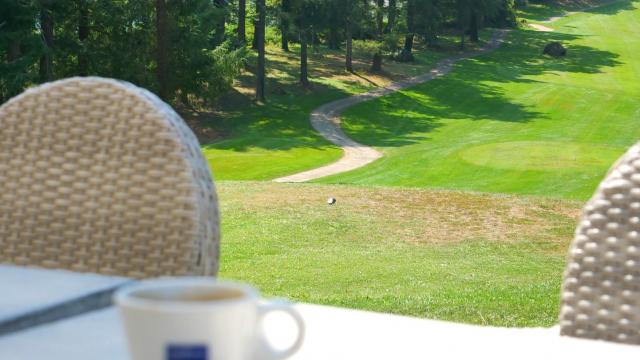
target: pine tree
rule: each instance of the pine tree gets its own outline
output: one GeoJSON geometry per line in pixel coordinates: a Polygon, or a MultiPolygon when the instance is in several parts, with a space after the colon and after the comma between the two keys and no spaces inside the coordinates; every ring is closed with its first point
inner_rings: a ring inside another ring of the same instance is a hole
{"type": "Polygon", "coordinates": [[[258,56],[257,69],[256,73],[257,77],[256,92],[256,100],[264,102],[265,100],[265,79],[266,75],[265,68],[265,37],[266,15],[266,11],[265,0],[256,0],[257,22],[256,32],[255,36],[257,40],[258,56]]]}

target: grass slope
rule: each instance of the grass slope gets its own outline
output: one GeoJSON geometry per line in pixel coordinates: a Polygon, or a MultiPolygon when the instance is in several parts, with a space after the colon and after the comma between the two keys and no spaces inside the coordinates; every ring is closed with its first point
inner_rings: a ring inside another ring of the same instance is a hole
{"type": "Polygon", "coordinates": [[[459,63],[450,75],[411,89],[354,107],[343,116],[343,128],[357,141],[378,147],[386,154],[385,158],[359,170],[319,180],[325,182],[443,188],[557,196],[578,199],[588,198],[608,168],[640,135],[640,62],[636,56],[640,51],[640,39],[634,34],[640,19],[640,2],[623,1],[616,4],[569,16],[553,24],[558,32],[546,33],[529,30],[513,31],[503,48],[489,55],[459,63]],[[568,45],[569,56],[558,60],[541,56],[541,50],[548,41],[561,41],[568,45]]]}
{"type": "MultiPolygon", "coordinates": [[[[513,31],[508,45],[497,53],[461,63],[453,74],[428,84],[360,106],[347,114],[346,126],[353,137],[380,147],[388,157],[368,167],[327,181],[353,182],[359,185],[279,184],[265,182],[219,181],[223,234],[220,276],[256,284],[267,296],[281,296],[300,301],[497,326],[547,326],[557,323],[560,284],[567,250],[582,203],[574,200],[455,191],[372,186],[378,184],[449,187],[585,198],[607,167],[638,135],[637,116],[640,64],[633,56],[639,46],[631,31],[638,20],[638,11],[628,3],[561,20],[558,34],[546,34],[529,31],[513,31]],[[554,38],[570,43],[570,58],[554,61],[539,57],[541,46],[554,38]],[[335,206],[325,204],[330,195],[339,199],[335,206]]],[[[298,96],[292,84],[265,107],[250,104],[231,113],[231,138],[207,148],[218,179],[250,177],[266,179],[301,166],[300,152],[287,164],[286,157],[316,141],[319,152],[325,146],[309,128],[306,111],[325,101],[319,91],[324,90],[328,100],[366,89],[343,90],[349,80],[336,73],[321,81],[333,83],[298,96]],[[276,124],[250,119],[263,113],[276,124]],[[272,169],[279,159],[284,163],[276,172],[272,169]]],[[[294,77],[290,64],[283,67],[282,76],[294,77]]],[[[309,165],[322,157],[309,153],[309,165]]]]}
{"type": "Polygon", "coordinates": [[[447,191],[303,184],[299,185],[235,181],[218,183],[223,218],[221,276],[252,283],[269,296],[282,296],[299,301],[489,325],[512,326],[547,326],[557,322],[559,293],[567,246],[574,228],[580,204],[571,201],[447,191]],[[330,195],[338,198],[337,204],[329,207],[325,201],[330,195]]]}
{"type": "Polygon", "coordinates": [[[520,19],[522,20],[534,22],[546,21],[550,18],[565,15],[569,12],[578,11],[619,1],[626,1],[624,0],[554,0],[550,1],[547,1],[535,3],[531,2],[525,7],[519,7],[517,12],[520,19]]]}
{"type": "MultiPolygon", "coordinates": [[[[344,71],[344,52],[319,47],[316,53],[311,50],[309,67],[312,86],[309,90],[298,86],[299,52],[295,45],[290,53],[286,53],[275,47],[269,47],[267,59],[268,78],[267,82],[268,100],[267,104],[256,104],[253,99],[254,78],[250,71],[244,74],[236,88],[235,93],[222,100],[220,113],[213,115],[216,119],[211,125],[216,131],[225,134],[224,138],[203,146],[203,151],[208,159],[217,179],[230,180],[266,180],[314,168],[334,161],[342,156],[342,151],[319,136],[309,123],[309,116],[312,110],[328,102],[373,89],[404,78],[424,73],[437,61],[457,51],[454,37],[445,37],[442,42],[443,50],[435,52],[417,46],[415,63],[399,63],[385,60],[382,73],[372,73],[368,71],[370,59],[356,51],[354,57],[356,74],[344,71]]],[[[199,118],[212,115],[206,113],[199,118]]]]}

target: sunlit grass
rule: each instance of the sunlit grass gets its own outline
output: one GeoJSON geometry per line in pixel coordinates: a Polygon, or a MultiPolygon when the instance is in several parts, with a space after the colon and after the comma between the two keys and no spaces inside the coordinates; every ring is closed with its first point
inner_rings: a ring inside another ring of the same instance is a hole
{"type": "MultiPolygon", "coordinates": [[[[228,181],[218,182],[222,217],[221,276],[253,283],[268,296],[282,296],[298,301],[497,326],[547,326],[557,324],[560,286],[568,247],[582,204],[614,159],[640,135],[638,39],[633,37],[640,10],[629,11],[629,2],[587,14],[577,14],[553,24],[560,32],[549,34],[525,30],[512,31],[507,44],[496,53],[459,63],[452,74],[432,82],[357,107],[345,115],[346,130],[358,140],[379,147],[387,156],[367,168],[321,181],[348,183],[339,185],[228,181]],[[569,57],[558,61],[540,56],[543,45],[557,39],[569,45],[569,57]],[[510,192],[519,195],[503,195],[452,190],[432,190],[425,187],[510,192]],[[327,206],[327,197],[337,197],[337,205],[327,206]]],[[[270,178],[297,169],[303,160],[310,166],[321,157],[324,144],[308,126],[307,111],[322,103],[359,91],[357,80],[349,84],[341,72],[307,93],[286,85],[267,107],[246,107],[232,118],[235,136],[206,149],[220,177],[270,178]],[[306,155],[299,153],[301,146],[319,153],[306,155]]],[[[283,83],[297,81],[283,72],[276,74],[283,83]]]]}
{"type": "Polygon", "coordinates": [[[278,184],[263,182],[220,182],[218,186],[223,214],[221,276],[253,283],[268,296],[282,296],[298,301],[424,317],[500,326],[549,326],[557,321],[560,285],[567,246],[574,228],[580,204],[556,200],[470,193],[408,189],[342,186],[278,184]],[[337,205],[329,206],[325,201],[330,196],[337,197],[337,205]]]}
{"type": "Polygon", "coordinates": [[[385,59],[382,73],[369,72],[371,58],[356,52],[354,60],[355,75],[344,70],[344,51],[330,50],[320,46],[317,53],[310,49],[309,69],[312,86],[308,90],[299,86],[299,47],[291,44],[291,52],[286,53],[274,46],[269,46],[267,53],[267,63],[268,75],[266,104],[257,104],[252,101],[254,77],[249,71],[242,77],[236,88],[237,92],[222,101],[218,120],[212,124],[216,130],[225,133],[224,138],[203,146],[203,150],[210,163],[216,178],[232,180],[267,180],[320,166],[334,161],[342,156],[342,151],[319,136],[309,123],[309,116],[313,109],[328,102],[355,94],[362,93],[404,78],[424,73],[438,60],[457,52],[453,38],[442,37],[442,50],[434,51],[418,46],[414,63],[399,63],[385,59]]]}
{"type": "Polygon", "coordinates": [[[624,2],[564,18],[553,25],[558,32],[548,33],[525,30],[512,32],[503,48],[489,55],[462,62],[446,77],[354,107],[343,115],[343,127],[350,136],[363,143],[376,146],[386,154],[383,159],[356,171],[319,180],[323,182],[429,187],[527,194],[583,199],[588,198],[610,166],[625,150],[640,138],[640,67],[637,56],[640,51],[640,39],[632,34],[640,19],[640,2],[624,2]],[[559,59],[547,58],[540,53],[548,41],[560,41],[568,46],[568,57],[559,59]]]}

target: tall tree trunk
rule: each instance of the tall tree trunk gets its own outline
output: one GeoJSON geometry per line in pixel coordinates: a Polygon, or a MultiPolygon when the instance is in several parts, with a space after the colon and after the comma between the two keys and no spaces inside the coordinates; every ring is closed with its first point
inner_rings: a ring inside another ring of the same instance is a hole
{"type": "Polygon", "coordinates": [[[340,48],[340,40],[338,32],[338,29],[335,27],[330,27],[329,32],[328,45],[329,49],[335,50],[339,50],[340,48]]]}
{"type": "Polygon", "coordinates": [[[464,50],[465,42],[465,34],[466,30],[465,25],[465,15],[466,11],[465,0],[457,0],[458,14],[458,22],[460,33],[460,50],[464,50]]]}
{"type": "Polygon", "coordinates": [[[256,7],[258,18],[255,37],[257,38],[258,55],[257,70],[256,99],[256,100],[264,102],[265,100],[265,27],[266,17],[265,0],[256,0],[256,7]]]}
{"type": "Polygon", "coordinates": [[[402,51],[401,50],[399,61],[413,61],[414,59],[412,52],[414,39],[415,36],[414,33],[408,33],[405,37],[404,45],[402,51]]]}
{"type": "MultiPolygon", "coordinates": [[[[7,63],[11,63],[18,60],[22,56],[22,52],[21,39],[15,39],[9,44],[9,48],[7,52],[7,63]]],[[[22,85],[18,85],[18,87],[12,86],[0,86],[0,105],[6,100],[22,92],[22,85]]],[[[20,75],[26,74],[27,70],[22,66],[19,71],[20,75]]]]}
{"type": "Polygon", "coordinates": [[[281,7],[281,47],[283,51],[289,52],[289,41],[288,37],[289,31],[289,22],[290,4],[290,0],[282,0],[281,7]]]}
{"type": "Polygon", "coordinates": [[[474,42],[478,42],[479,40],[478,20],[477,17],[475,10],[472,8],[470,12],[470,22],[469,26],[470,34],[470,41],[474,42]]]}
{"type": "Polygon", "coordinates": [[[21,43],[19,39],[14,39],[16,40],[12,41],[9,47],[7,54],[7,62],[10,63],[17,60],[22,55],[21,52],[21,43]]]}
{"type": "Polygon", "coordinates": [[[414,33],[415,31],[415,24],[414,26],[415,20],[414,22],[415,2],[417,0],[408,0],[407,3],[407,12],[406,17],[408,32],[410,33],[414,33]]]}
{"type": "Polygon", "coordinates": [[[382,71],[382,59],[383,61],[382,55],[380,52],[376,52],[373,56],[371,70],[373,72],[378,72],[382,71]]]}
{"type": "Polygon", "coordinates": [[[81,48],[78,54],[78,74],[81,76],[87,76],[89,63],[87,55],[88,50],[86,48],[86,41],[88,38],[90,29],[89,26],[89,11],[88,4],[86,0],[79,0],[79,12],[78,35],[78,39],[81,44],[81,48]]]}
{"type": "Polygon", "coordinates": [[[377,4],[376,15],[376,19],[377,31],[378,35],[382,34],[384,30],[384,17],[383,19],[384,12],[384,8],[385,0],[376,0],[377,4]]]}
{"type": "MultiPolygon", "coordinates": [[[[362,0],[362,13],[366,22],[366,26],[358,26],[359,31],[358,38],[361,39],[365,39],[369,35],[366,31],[371,29],[375,27],[373,23],[375,20],[371,18],[370,7],[369,0],[362,0]]],[[[355,10],[353,8],[349,10],[352,12],[355,10]]],[[[352,0],[342,0],[345,1],[354,1],[352,0]]],[[[352,7],[355,4],[351,4],[352,7]]]]}
{"type": "Polygon", "coordinates": [[[388,20],[387,25],[385,29],[385,33],[390,33],[394,30],[396,19],[397,9],[397,5],[396,0],[389,0],[388,5],[388,20]]]}
{"type": "Polygon", "coordinates": [[[415,0],[407,0],[407,10],[406,16],[408,32],[405,37],[404,46],[399,58],[400,61],[413,61],[413,56],[412,52],[414,39],[415,35],[414,16],[415,4],[415,0]]]}
{"type": "Polygon", "coordinates": [[[405,40],[403,50],[410,54],[412,53],[414,39],[415,35],[412,33],[410,33],[405,36],[405,40]]]}
{"type": "Polygon", "coordinates": [[[169,97],[169,40],[168,17],[166,0],[156,0],[156,62],[157,64],[156,73],[159,86],[159,95],[161,99],[167,101],[169,97]]]}
{"type": "MultiPolygon", "coordinates": [[[[20,39],[14,39],[10,44],[7,53],[6,59],[7,63],[11,63],[18,60],[22,55],[21,47],[21,43],[20,39]]],[[[17,89],[4,89],[7,91],[3,91],[1,86],[0,89],[0,104],[11,97],[16,95],[22,91],[21,86],[17,89]]],[[[21,69],[20,73],[24,74],[26,70],[25,69],[21,69]]]]}
{"type": "Polygon", "coordinates": [[[317,46],[321,44],[321,41],[319,36],[315,29],[316,28],[312,26],[311,29],[311,42],[314,55],[315,54],[319,53],[319,51],[317,46]]]}
{"type": "Polygon", "coordinates": [[[353,65],[353,48],[352,29],[351,19],[347,18],[345,31],[346,37],[346,57],[345,66],[346,70],[353,73],[354,72],[353,65]]]}
{"type": "Polygon", "coordinates": [[[307,31],[303,29],[300,33],[300,82],[304,87],[309,86],[308,73],[308,55],[307,51],[308,39],[307,31]]]}
{"type": "Polygon", "coordinates": [[[240,42],[244,44],[246,41],[246,0],[239,0],[238,7],[238,18],[237,35],[240,42]]]}
{"type": "Polygon", "coordinates": [[[258,50],[258,39],[257,34],[259,30],[258,31],[259,23],[258,25],[259,21],[256,19],[254,19],[253,22],[254,31],[253,35],[252,44],[252,49],[254,50],[258,50]]]}
{"type": "Polygon", "coordinates": [[[215,35],[214,42],[214,46],[217,46],[223,43],[225,39],[226,12],[226,0],[214,0],[214,4],[218,9],[218,10],[222,12],[222,17],[221,15],[220,20],[216,25],[215,35]]]}
{"type": "Polygon", "coordinates": [[[53,78],[53,50],[54,28],[54,21],[51,7],[49,2],[49,5],[44,5],[40,12],[40,24],[43,41],[45,48],[45,52],[40,59],[39,68],[39,73],[40,81],[43,82],[51,81],[53,78]]]}

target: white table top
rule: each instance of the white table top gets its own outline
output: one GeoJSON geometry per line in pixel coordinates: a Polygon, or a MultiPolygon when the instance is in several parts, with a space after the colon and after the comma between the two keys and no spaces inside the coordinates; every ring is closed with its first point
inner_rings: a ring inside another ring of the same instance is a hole
{"type": "MultiPolygon", "coordinates": [[[[92,296],[96,302],[102,298],[109,297],[109,290],[125,283],[131,280],[120,277],[113,277],[91,274],[83,274],[58,270],[54,271],[50,270],[3,265],[0,265],[0,284],[1,288],[0,305],[0,330],[2,325],[30,314],[35,314],[44,310],[61,306],[73,299],[85,299],[92,296]]],[[[74,309],[67,309],[67,311],[79,311],[79,305],[75,304],[74,309]]]]}
{"type": "MultiPolygon", "coordinates": [[[[631,346],[605,342],[576,339],[559,336],[557,328],[545,329],[512,329],[475,326],[306,304],[296,304],[303,317],[307,328],[307,336],[301,351],[291,358],[296,360],[328,359],[485,359],[600,359],[604,358],[621,359],[636,359],[640,357],[640,346],[631,346]]],[[[0,359],[25,360],[37,359],[64,360],[84,359],[101,360],[121,360],[128,359],[124,337],[117,311],[111,307],[32,328],[0,337],[0,359]]],[[[285,343],[292,337],[293,325],[284,318],[273,317],[267,324],[276,343],[285,343]]],[[[0,267],[0,279],[4,280],[4,273],[0,267]]]]}

